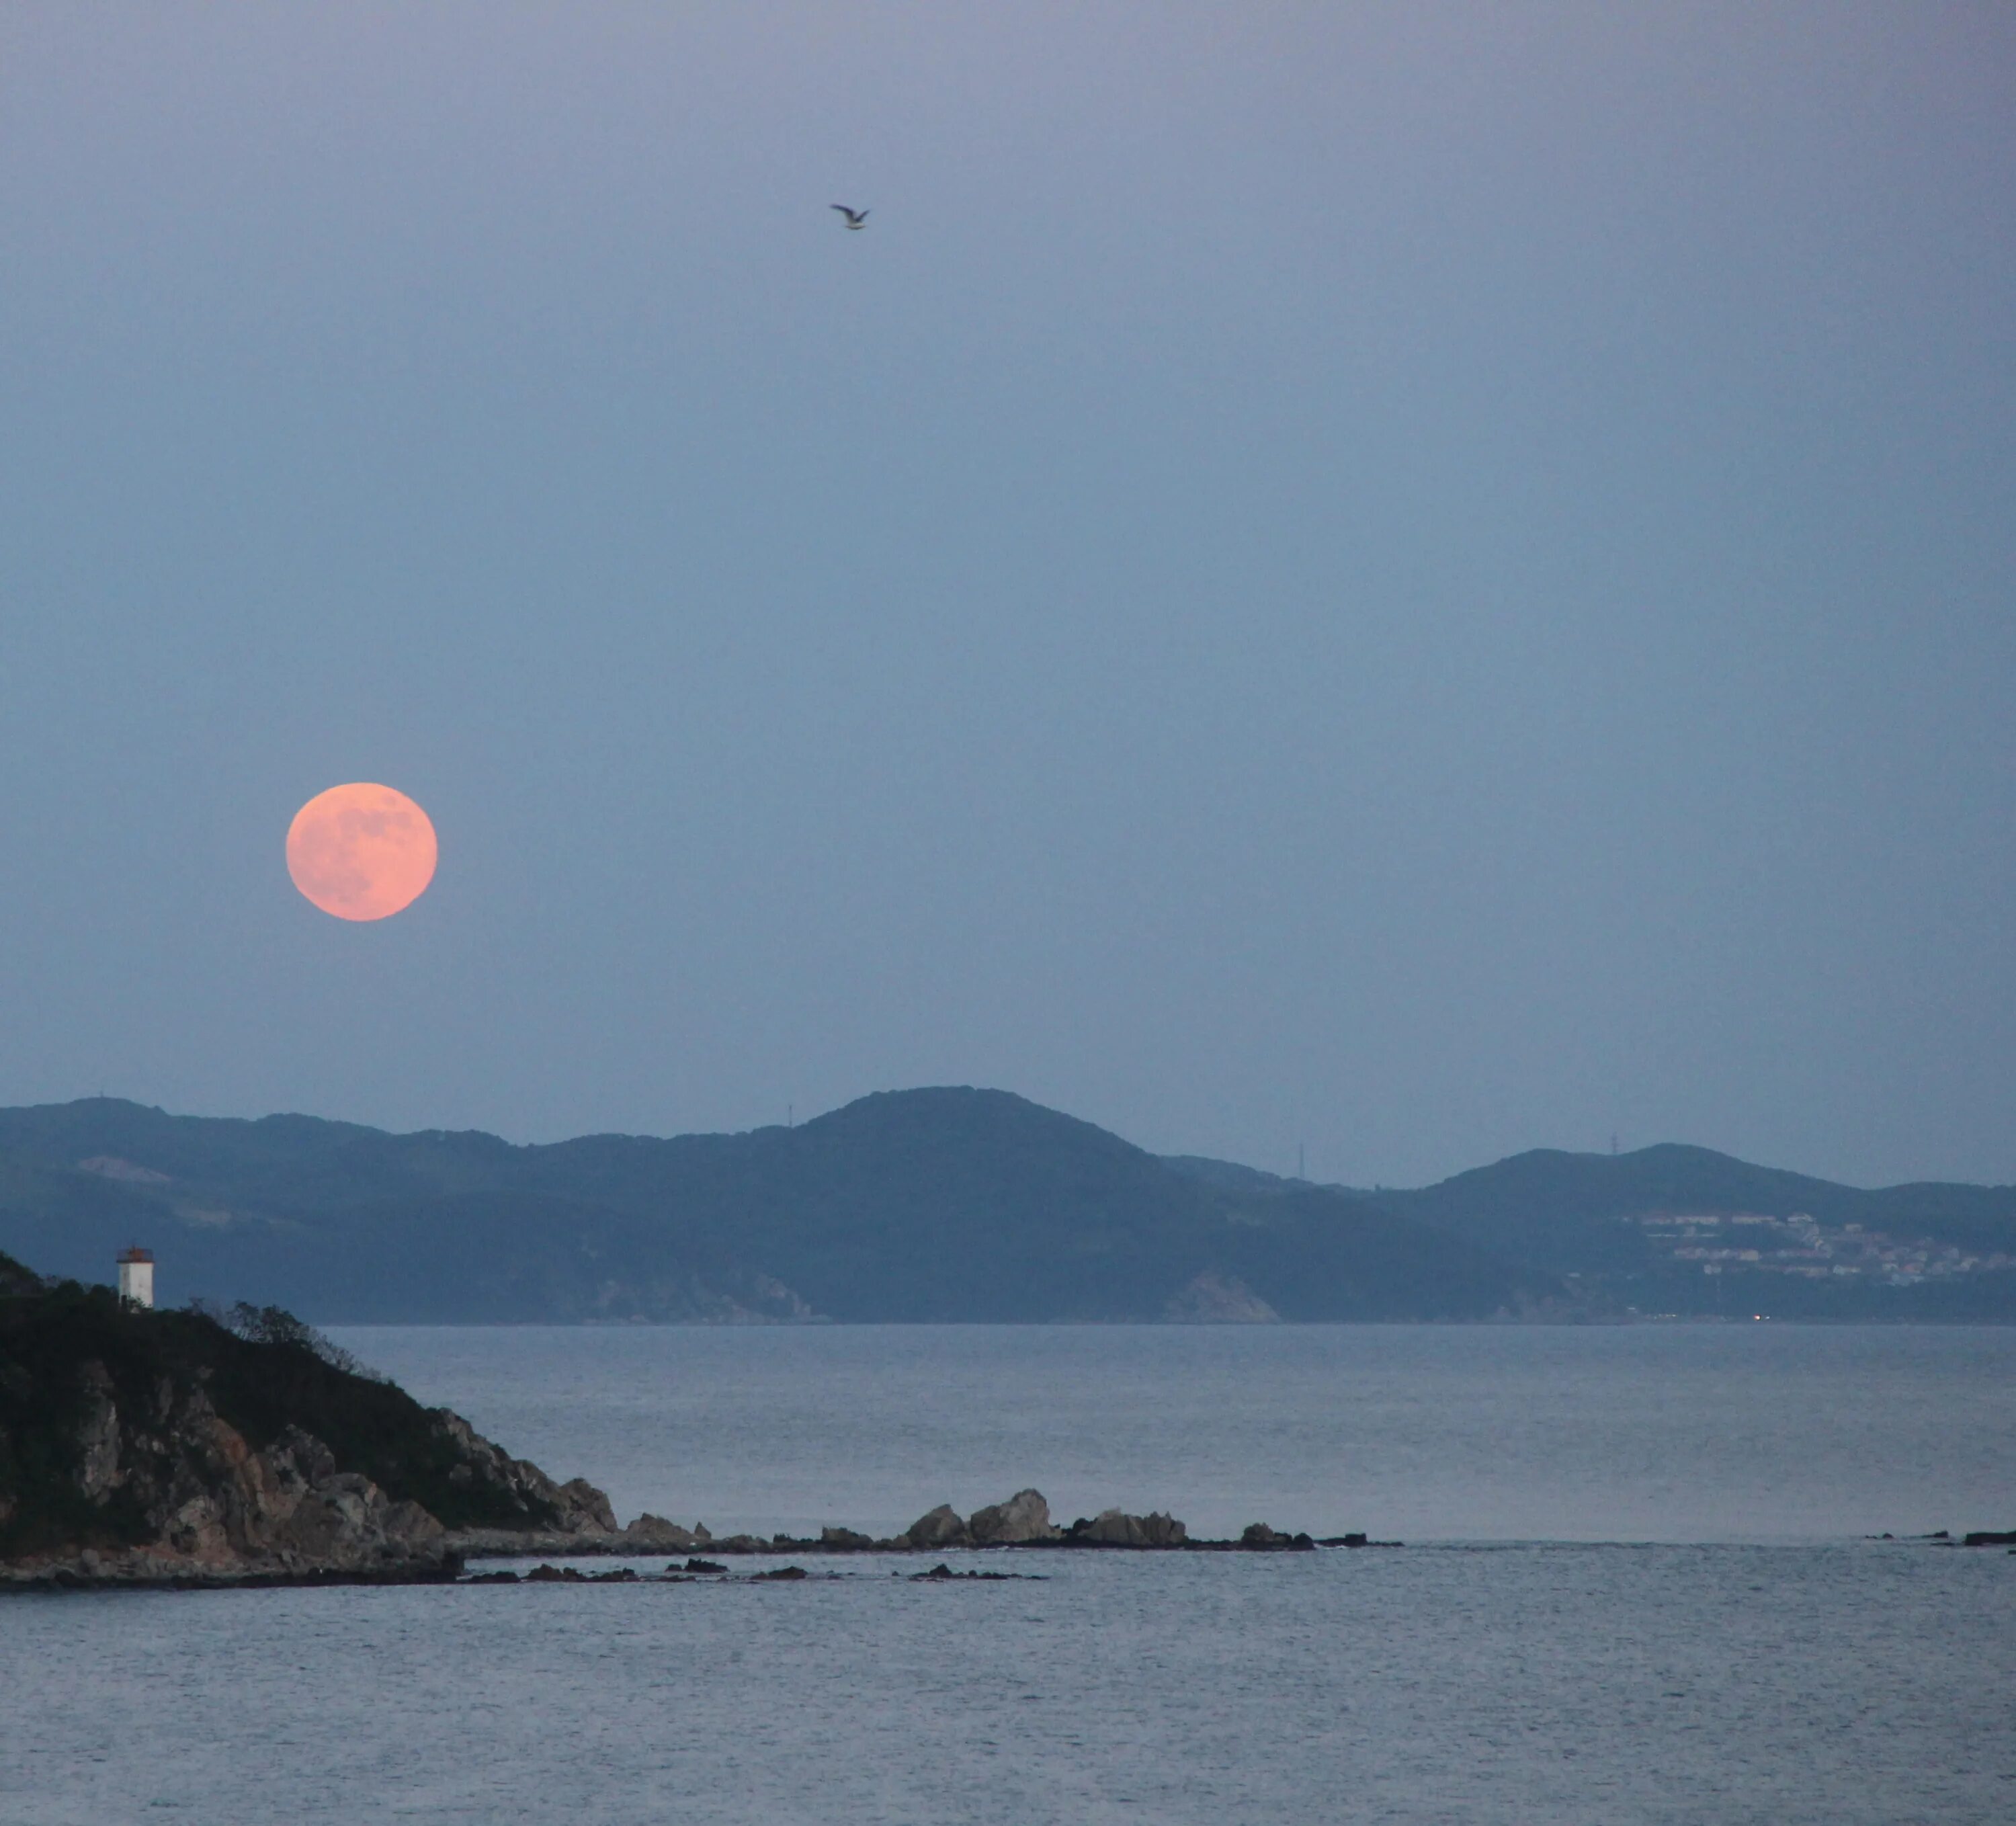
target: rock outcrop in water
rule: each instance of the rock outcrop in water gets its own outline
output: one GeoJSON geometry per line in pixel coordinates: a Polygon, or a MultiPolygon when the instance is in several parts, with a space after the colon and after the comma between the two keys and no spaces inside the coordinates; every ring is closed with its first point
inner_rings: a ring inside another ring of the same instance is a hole
{"type": "Polygon", "coordinates": [[[971,1537],[965,1521],[948,1504],[941,1504],[916,1521],[898,1540],[905,1546],[916,1550],[934,1550],[949,1547],[971,1546],[971,1537]]]}
{"type": "Polygon", "coordinates": [[[1061,1531],[1051,1525],[1047,1501],[1034,1489],[1025,1489],[1002,1504],[985,1507],[974,1512],[968,1525],[968,1532],[975,1546],[1020,1545],[1062,1539],[1061,1531]]]}
{"type": "Polygon", "coordinates": [[[1026,1489],[966,1518],[948,1504],[936,1506],[898,1535],[880,1539],[846,1527],[825,1526],[815,1539],[784,1534],[714,1536],[700,1523],[688,1529],[648,1514],[620,1531],[590,1526],[573,1532],[464,1531],[450,1537],[450,1546],[471,1556],[499,1557],[537,1551],[579,1554],[637,1554],[703,1547],[710,1553],[743,1557],[790,1554],[922,1554],[957,1550],[1020,1549],[1204,1552],[1272,1552],[1399,1544],[1372,1541],[1362,1532],[1315,1540],[1307,1532],[1287,1533],[1256,1522],[1237,1540],[1200,1540],[1192,1537],[1183,1522],[1162,1511],[1137,1515],[1114,1507],[1060,1529],[1050,1521],[1048,1502],[1038,1490],[1026,1489]]]}
{"type": "Polygon", "coordinates": [[[1089,1545],[1143,1548],[1175,1547],[1186,1543],[1186,1525],[1165,1513],[1157,1512],[1144,1516],[1132,1515],[1116,1508],[1106,1510],[1089,1521],[1082,1520],[1074,1525],[1070,1535],[1074,1540],[1089,1545]]]}
{"type": "MultiPolygon", "coordinates": [[[[1354,1547],[1399,1543],[1370,1542],[1363,1532],[1313,1540],[1307,1532],[1285,1533],[1261,1522],[1249,1525],[1237,1540],[1193,1540],[1183,1522],[1162,1511],[1138,1515],[1112,1507],[1063,1529],[1051,1523],[1047,1501],[1038,1490],[1028,1489],[963,1518],[949,1504],[934,1507],[898,1536],[880,1540],[844,1527],[826,1527],[816,1540],[783,1535],[714,1537],[697,1525],[691,1537],[714,1551],[728,1554],[920,1553],[957,1549],[1012,1548],[1261,1552],[1309,1550],[1319,1546],[1354,1547]]],[[[581,1536],[572,1551],[629,1551],[630,1530],[599,1543],[581,1536]]]]}

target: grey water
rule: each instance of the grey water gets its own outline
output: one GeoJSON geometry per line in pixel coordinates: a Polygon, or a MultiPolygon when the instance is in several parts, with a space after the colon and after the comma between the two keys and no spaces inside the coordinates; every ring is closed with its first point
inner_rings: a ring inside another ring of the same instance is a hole
{"type": "Polygon", "coordinates": [[[1406,1537],[1406,1548],[1282,1555],[948,1555],[1040,1577],[995,1583],[915,1584],[905,1560],[812,1561],[807,1581],[39,1596],[0,1602],[0,1821],[106,1825],[168,1817],[248,1822],[402,1818],[488,1821],[1138,1821],[1990,1822],[2016,1813],[2016,1556],[1861,1536],[2015,1523],[2016,1334],[1756,1327],[1665,1330],[350,1331],[344,1344],[551,1470],[604,1482],[618,1506],[768,1531],[839,1522],[885,1530],[941,1499],[967,1507],[1033,1482],[1067,1515],[1109,1503],[1170,1507],[1203,1532],[1251,1520],[1406,1537]]]}
{"type": "Polygon", "coordinates": [[[587,1475],[627,1518],[643,1510],[725,1531],[805,1534],[833,1523],[885,1536],[945,1500],[963,1512],[1034,1485],[1065,1519],[1110,1506],[1171,1510],[1199,1534],[1226,1536],[1255,1519],[1319,1535],[1361,1529],[1409,1540],[1784,1542],[2016,1525],[2016,1328],[1820,1327],[1766,1324],[1665,1327],[904,1327],[344,1329],[338,1340],[427,1402],[443,1403],[556,1475],[587,1475]]]}

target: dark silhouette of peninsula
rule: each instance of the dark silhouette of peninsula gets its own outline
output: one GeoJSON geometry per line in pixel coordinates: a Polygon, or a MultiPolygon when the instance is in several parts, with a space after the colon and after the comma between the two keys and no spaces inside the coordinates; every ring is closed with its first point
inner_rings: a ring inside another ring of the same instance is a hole
{"type": "Polygon", "coordinates": [[[292,1115],[254,1121],[187,1118],[106,1098],[0,1112],[0,1247],[63,1276],[105,1280],[117,1248],[139,1241],[156,1250],[164,1304],[196,1295],[283,1306],[319,1322],[1426,1320],[1676,1316],[2004,1320],[2016,1317],[2016,1189],[1937,1185],[1863,1191],[1678,1146],[1613,1156],[1535,1151],[1411,1192],[1327,1187],[1198,1158],[1158,1158],[1100,1129],[1002,1091],[941,1088],[872,1095],[797,1127],[669,1139],[607,1135],[523,1147],[476,1132],[400,1134],[292,1115]]]}
{"type": "Polygon", "coordinates": [[[44,1279],[0,1254],[0,1591],[46,1584],[398,1583],[453,1578],[460,1569],[459,1540],[474,1532],[509,1543],[616,1532],[605,1496],[583,1482],[556,1484],[535,1466],[509,1457],[445,1409],[427,1410],[283,1310],[241,1306],[236,1313],[143,1309],[104,1288],[44,1279]]]}
{"type": "MultiPolygon", "coordinates": [[[[1166,1511],[1135,1515],[1116,1507],[1058,1526],[1040,1492],[1027,1488],[965,1518],[943,1504],[886,1540],[830,1525],[814,1538],[715,1534],[647,1514],[620,1528],[603,1492],[580,1478],[559,1485],[533,1464],[513,1458],[446,1408],[427,1409],[293,1315],[277,1308],[153,1309],[104,1288],[45,1278],[0,1253],[0,1594],[67,1587],[416,1583],[458,1579],[467,1558],[564,1555],[913,1554],[999,1547],[1254,1553],[1374,1545],[1363,1532],[1316,1540],[1255,1522],[1236,1540],[1198,1540],[1166,1511]]],[[[637,1579],[633,1568],[596,1576],[543,1565],[528,1579],[637,1579]]],[[[726,1571],[718,1562],[691,1557],[661,1576],[676,1581],[726,1571]]],[[[916,1577],[1004,1577],[939,1567],[916,1577]]],[[[801,1568],[751,1574],[756,1579],[803,1579],[801,1568]]],[[[479,1583],[517,1582],[506,1571],[477,1576],[479,1583]]]]}

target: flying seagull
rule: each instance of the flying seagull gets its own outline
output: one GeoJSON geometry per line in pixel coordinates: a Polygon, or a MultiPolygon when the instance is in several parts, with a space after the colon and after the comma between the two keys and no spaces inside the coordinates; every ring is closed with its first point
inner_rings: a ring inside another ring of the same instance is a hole
{"type": "Polygon", "coordinates": [[[842,214],[846,219],[844,226],[850,230],[859,231],[864,228],[866,218],[869,212],[866,210],[856,210],[835,203],[830,207],[842,214]]]}

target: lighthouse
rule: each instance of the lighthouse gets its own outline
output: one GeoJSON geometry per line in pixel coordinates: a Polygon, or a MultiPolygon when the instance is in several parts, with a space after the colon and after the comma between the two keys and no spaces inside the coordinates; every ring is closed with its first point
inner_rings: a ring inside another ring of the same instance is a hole
{"type": "Polygon", "coordinates": [[[153,1280],[155,1260],[150,1250],[135,1246],[123,1249],[117,1255],[117,1289],[121,1301],[151,1309],[154,1303],[153,1280]]]}

